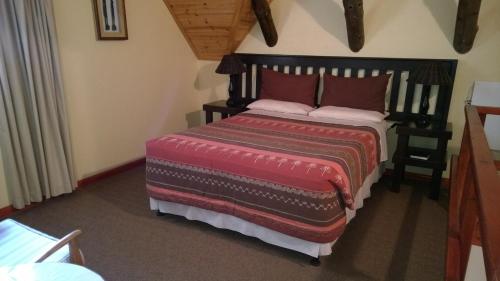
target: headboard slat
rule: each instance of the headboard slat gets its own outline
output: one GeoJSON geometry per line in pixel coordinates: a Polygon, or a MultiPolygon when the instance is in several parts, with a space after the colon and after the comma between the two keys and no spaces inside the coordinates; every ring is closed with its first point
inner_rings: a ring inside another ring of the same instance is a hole
{"type": "Polygon", "coordinates": [[[261,86],[261,82],[262,66],[263,68],[262,64],[257,64],[256,75],[256,84],[255,89],[256,95],[256,99],[259,99],[260,97],[261,86]]]}
{"type": "Polygon", "coordinates": [[[389,112],[391,113],[395,113],[397,109],[397,106],[399,97],[399,92],[401,77],[402,74],[400,70],[395,70],[392,75],[391,93],[395,93],[397,92],[398,94],[392,94],[390,97],[389,108],[389,112]]]}
{"type": "MultiPolygon", "coordinates": [[[[430,63],[434,63],[439,65],[447,71],[453,83],[455,76],[457,65],[457,60],[451,59],[422,59],[400,58],[378,58],[344,57],[307,56],[285,55],[247,54],[237,54],[247,67],[246,84],[241,86],[245,88],[246,95],[245,99],[248,103],[260,97],[260,90],[262,81],[261,76],[263,65],[268,65],[270,70],[276,65],[279,72],[283,72],[287,66],[289,69],[288,73],[293,74],[297,74],[297,67],[300,67],[300,74],[308,74],[308,67],[312,67],[313,73],[321,73],[320,69],[325,68],[324,73],[332,74],[334,69],[338,69],[336,76],[344,76],[346,68],[351,70],[351,77],[357,77],[360,69],[364,69],[364,77],[374,76],[373,72],[378,69],[378,75],[389,72],[393,72],[392,84],[389,91],[389,109],[390,115],[387,119],[398,121],[407,120],[411,120],[417,117],[418,113],[412,113],[415,84],[408,84],[406,88],[406,92],[400,92],[402,80],[403,72],[411,72],[415,69],[430,63]],[[404,97],[405,101],[403,109],[398,108],[398,101],[404,97]],[[255,91],[256,96],[252,97],[252,91],[255,91]],[[251,68],[255,65],[256,71],[251,68]]],[[[446,124],[453,87],[453,84],[445,87],[440,87],[438,99],[436,99],[435,112],[432,119],[445,125],[446,124]]],[[[243,88],[240,88],[240,97],[242,94],[243,88]]],[[[321,92],[316,94],[321,97],[321,92]]]]}
{"type": "Polygon", "coordinates": [[[404,108],[404,112],[412,113],[412,109],[414,101],[415,85],[416,84],[409,83],[407,89],[405,99],[404,108]]]}
{"type": "Polygon", "coordinates": [[[307,74],[308,66],[305,65],[301,65],[300,72],[301,75],[303,75],[307,74]]]}
{"type": "Polygon", "coordinates": [[[246,64],[246,83],[245,88],[246,86],[246,92],[245,90],[246,95],[245,98],[248,99],[252,97],[252,92],[253,86],[252,88],[253,82],[253,66],[250,64],[246,64]]]}
{"type": "Polygon", "coordinates": [[[359,69],[357,68],[351,68],[350,71],[350,77],[358,78],[356,77],[358,77],[359,69]]]}
{"type": "Polygon", "coordinates": [[[447,110],[449,109],[445,108],[448,90],[447,92],[447,86],[440,86],[438,92],[439,90],[436,104],[435,113],[436,118],[442,118],[442,112],[447,112],[447,110]],[[438,106],[441,105],[440,107],[438,106]]]}

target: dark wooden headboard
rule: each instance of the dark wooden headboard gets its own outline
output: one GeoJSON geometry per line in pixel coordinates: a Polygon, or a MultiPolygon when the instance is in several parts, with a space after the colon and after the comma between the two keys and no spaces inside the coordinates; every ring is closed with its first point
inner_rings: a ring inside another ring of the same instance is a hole
{"type": "MultiPolygon", "coordinates": [[[[434,91],[438,93],[435,103],[430,105],[435,109],[431,118],[432,122],[446,125],[457,65],[457,60],[447,59],[418,59],[396,58],[378,58],[344,57],[308,56],[288,55],[249,54],[239,53],[238,55],[248,71],[240,76],[240,96],[248,103],[259,98],[261,78],[261,71],[263,67],[271,68],[283,73],[305,74],[310,73],[332,73],[339,76],[360,77],[375,75],[379,73],[393,73],[386,99],[388,103],[388,109],[390,113],[389,120],[400,121],[414,120],[418,114],[414,109],[415,103],[419,104],[418,90],[413,83],[407,84],[406,80],[410,73],[420,66],[431,63],[436,63],[442,66],[449,74],[453,83],[448,86],[434,86],[434,91]]],[[[319,104],[319,94],[317,102],[319,104]]]]}

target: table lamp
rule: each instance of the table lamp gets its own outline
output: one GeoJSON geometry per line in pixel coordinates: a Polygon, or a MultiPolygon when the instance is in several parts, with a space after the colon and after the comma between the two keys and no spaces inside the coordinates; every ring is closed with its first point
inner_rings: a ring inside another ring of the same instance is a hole
{"type": "Polygon", "coordinates": [[[430,63],[417,68],[410,75],[408,79],[408,83],[422,84],[423,86],[419,110],[419,114],[415,121],[415,125],[420,128],[424,128],[430,125],[430,117],[427,113],[429,108],[429,98],[431,87],[432,85],[447,86],[452,83],[450,76],[444,68],[436,63],[430,63]]]}
{"type": "Polygon", "coordinates": [[[228,91],[229,97],[226,103],[228,107],[244,107],[245,105],[242,99],[238,94],[239,91],[235,90],[242,86],[238,83],[240,81],[238,76],[246,71],[246,70],[244,65],[236,54],[228,54],[223,57],[215,72],[219,74],[230,74],[230,81],[228,91]]]}

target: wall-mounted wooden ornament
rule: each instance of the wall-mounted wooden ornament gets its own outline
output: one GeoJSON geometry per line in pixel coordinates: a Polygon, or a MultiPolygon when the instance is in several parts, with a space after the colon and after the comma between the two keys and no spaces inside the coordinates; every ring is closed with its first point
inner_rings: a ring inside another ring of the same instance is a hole
{"type": "Polygon", "coordinates": [[[363,0],[343,0],[343,4],[345,13],[345,17],[347,30],[349,47],[352,51],[357,52],[363,48],[364,42],[364,35],[363,4],[363,0]]]}
{"type": "Polygon", "coordinates": [[[252,0],[252,6],[260,26],[265,40],[267,45],[267,46],[271,47],[275,46],[278,40],[278,36],[274,22],[272,17],[271,10],[269,4],[266,0],[252,0]]]}
{"type": "Polygon", "coordinates": [[[454,35],[453,45],[456,51],[463,54],[471,50],[478,30],[478,20],[481,3],[481,0],[460,0],[459,2],[454,35]]]}

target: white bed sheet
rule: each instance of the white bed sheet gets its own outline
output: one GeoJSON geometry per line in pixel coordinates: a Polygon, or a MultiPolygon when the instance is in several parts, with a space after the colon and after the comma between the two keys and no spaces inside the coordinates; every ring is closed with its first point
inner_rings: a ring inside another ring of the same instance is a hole
{"type": "MultiPolygon", "coordinates": [[[[332,253],[332,247],[337,240],[326,243],[317,243],[290,236],[244,220],[234,216],[187,205],[159,200],[150,197],[150,206],[151,210],[159,210],[160,212],[182,216],[190,220],[195,220],[204,222],[218,228],[236,231],[247,236],[255,237],[267,243],[293,250],[314,257],[329,255],[332,253]]],[[[378,131],[380,137],[381,161],[382,162],[387,160],[387,143],[386,139],[387,123],[383,122],[378,123],[365,121],[359,121],[335,119],[331,118],[322,118],[272,112],[261,110],[250,110],[246,113],[262,114],[265,115],[308,121],[312,120],[327,123],[332,123],[359,126],[369,126],[378,131]]],[[[371,186],[378,181],[383,172],[383,164],[381,164],[367,177],[356,195],[354,203],[355,210],[346,209],[347,224],[356,216],[356,210],[363,206],[364,199],[368,198],[371,194],[371,186]]]]}

